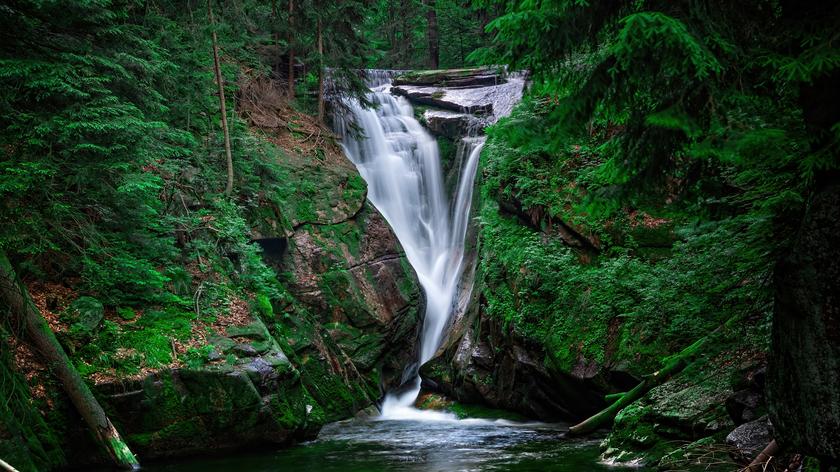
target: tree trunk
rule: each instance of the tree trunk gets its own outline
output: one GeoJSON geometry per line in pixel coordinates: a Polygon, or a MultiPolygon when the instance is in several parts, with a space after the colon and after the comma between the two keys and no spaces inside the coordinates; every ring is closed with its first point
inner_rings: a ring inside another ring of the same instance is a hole
{"type": "Polygon", "coordinates": [[[67,395],[88,426],[97,442],[101,445],[114,465],[122,468],[135,469],[139,467],[137,460],[121,437],[55,337],[52,331],[29,296],[26,286],[18,278],[6,254],[0,251],[0,296],[5,304],[9,306],[17,324],[23,327],[26,335],[61,383],[67,395]]]}
{"type": "Polygon", "coordinates": [[[689,365],[701,354],[709,341],[718,333],[738,323],[743,315],[734,316],[712,332],[690,345],[674,356],[670,357],[662,369],[648,376],[633,389],[621,395],[611,404],[606,408],[580,423],[571,427],[568,433],[569,436],[579,436],[587,434],[612,423],[615,417],[620,411],[640,398],[653,388],[663,383],[683,370],[689,365]]]}
{"type": "Polygon", "coordinates": [[[745,472],[763,472],[767,470],[774,470],[769,464],[771,460],[779,454],[780,448],[775,440],[772,440],[756,457],[745,469],[741,469],[745,472]]]}
{"type": "MultiPolygon", "coordinates": [[[[830,68],[799,85],[798,98],[811,142],[811,154],[829,153],[834,165],[815,170],[805,205],[777,216],[773,227],[779,236],[794,234],[792,247],[780,253],[774,273],[775,297],[772,335],[766,392],[769,413],[780,447],[814,457],[819,457],[822,462],[840,465],[840,218],[840,170],[836,166],[840,159],[835,132],[840,116],[840,69],[830,68]]],[[[835,6],[833,2],[802,2],[786,1],[781,3],[785,17],[818,18],[831,15],[835,6]]]]}
{"type": "Polygon", "coordinates": [[[227,169],[227,181],[225,191],[225,195],[231,195],[233,188],[233,167],[230,137],[227,118],[223,76],[221,75],[217,34],[215,30],[215,23],[212,8],[212,0],[207,1],[208,16],[212,32],[212,48],[214,63],[214,71],[217,84],[220,104],[221,120],[223,130],[227,169]]]}
{"type": "Polygon", "coordinates": [[[19,471],[6,462],[1,459],[0,460],[0,470],[3,470],[9,472],[19,472],[19,471]]]}
{"type": "Polygon", "coordinates": [[[397,60],[397,39],[396,30],[397,26],[396,17],[397,17],[396,10],[396,6],[394,0],[390,0],[388,3],[388,23],[387,27],[388,43],[389,47],[387,53],[388,61],[392,68],[396,68],[400,65],[397,60]]]}
{"type": "Polygon", "coordinates": [[[429,54],[429,67],[432,69],[439,69],[439,38],[437,26],[436,5],[436,0],[424,0],[424,4],[427,10],[426,12],[428,25],[427,30],[427,38],[429,54]]]}
{"type": "Polygon", "coordinates": [[[779,443],[786,448],[814,457],[829,458],[840,462],[840,362],[840,219],[840,172],[828,172],[818,176],[793,247],[784,254],[775,271],[775,302],[767,390],[769,412],[779,443]]]}
{"type": "Polygon", "coordinates": [[[295,97],[295,91],[294,87],[295,83],[294,64],[295,52],[293,47],[294,35],[294,0],[289,0],[288,6],[289,20],[288,18],[289,28],[289,32],[287,37],[288,49],[288,90],[287,95],[289,100],[293,100],[295,97]]]}
{"type": "Polygon", "coordinates": [[[320,18],[318,18],[317,25],[317,37],[318,59],[319,66],[318,79],[318,120],[322,125],[325,121],[325,108],[324,85],[324,75],[325,73],[323,51],[323,38],[322,23],[320,18]]]}
{"type": "Polygon", "coordinates": [[[279,44],[279,33],[277,30],[277,25],[278,21],[277,16],[277,9],[276,0],[272,0],[271,4],[272,16],[272,27],[273,31],[272,36],[273,43],[276,56],[276,60],[272,61],[272,69],[275,76],[279,75],[280,69],[280,63],[281,63],[279,51],[280,51],[279,44]]]}

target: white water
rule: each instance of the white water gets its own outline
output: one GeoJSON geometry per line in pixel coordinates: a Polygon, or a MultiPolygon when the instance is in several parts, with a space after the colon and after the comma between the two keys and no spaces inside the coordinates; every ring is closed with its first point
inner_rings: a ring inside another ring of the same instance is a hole
{"type": "MultiPolygon", "coordinates": [[[[390,94],[390,78],[387,72],[372,75],[370,100],[379,106],[375,109],[365,109],[356,102],[347,103],[352,114],[338,125],[346,152],[368,184],[368,198],[392,227],[417,275],[426,297],[426,308],[420,343],[418,366],[430,360],[439,348],[456,303],[464,261],[464,246],[479,156],[484,143],[484,137],[464,138],[456,162],[463,162],[453,199],[446,195],[437,142],[414,117],[411,105],[403,98],[390,94]],[[361,129],[362,136],[353,136],[350,123],[361,129]]],[[[421,378],[415,374],[401,394],[387,394],[382,406],[382,419],[411,419],[452,420],[455,416],[447,413],[420,411],[412,407],[420,391],[421,378]]],[[[508,112],[509,93],[504,93],[501,108],[508,112]]],[[[517,101],[521,90],[521,82],[515,92],[517,101]]]]}

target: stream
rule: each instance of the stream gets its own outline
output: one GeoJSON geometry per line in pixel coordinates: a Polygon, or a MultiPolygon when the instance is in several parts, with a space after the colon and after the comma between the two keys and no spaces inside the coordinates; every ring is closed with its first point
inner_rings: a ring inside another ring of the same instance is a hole
{"type": "Polygon", "coordinates": [[[484,471],[562,472],[640,470],[599,463],[599,439],[564,439],[565,424],[521,423],[472,419],[445,421],[409,420],[355,420],[327,424],[316,439],[291,448],[272,452],[253,453],[162,464],[146,464],[142,469],[151,472],[217,472],[235,470],[245,472],[315,471],[322,472],[374,472],[383,471],[414,472],[461,472],[484,471]]]}

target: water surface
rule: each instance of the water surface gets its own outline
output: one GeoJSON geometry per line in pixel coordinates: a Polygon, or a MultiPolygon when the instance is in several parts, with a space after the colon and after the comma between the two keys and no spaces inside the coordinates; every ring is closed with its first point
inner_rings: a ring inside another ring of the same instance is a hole
{"type": "Polygon", "coordinates": [[[350,420],[326,425],[317,439],[291,448],[273,452],[232,455],[228,457],[148,466],[144,470],[159,472],[235,471],[240,472],[285,472],[290,471],[357,472],[392,471],[403,472],[467,472],[478,471],[563,472],[640,470],[599,464],[599,439],[568,439],[563,437],[566,425],[537,423],[515,423],[502,420],[467,420],[459,421],[379,420],[350,420]]]}

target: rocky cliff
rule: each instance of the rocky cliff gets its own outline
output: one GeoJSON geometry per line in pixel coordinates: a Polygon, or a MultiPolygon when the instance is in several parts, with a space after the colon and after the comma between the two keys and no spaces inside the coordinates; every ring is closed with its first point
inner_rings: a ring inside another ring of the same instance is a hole
{"type": "MultiPolygon", "coordinates": [[[[388,384],[397,381],[413,352],[422,302],[418,282],[389,226],[367,200],[365,183],[328,133],[315,140],[263,126],[272,153],[271,176],[259,194],[237,196],[248,204],[244,230],[272,274],[261,274],[274,287],[263,293],[241,293],[234,289],[237,277],[249,276],[247,253],[226,240],[222,233],[238,229],[214,214],[196,220],[226,256],[221,267],[202,260],[188,262],[174,290],[186,298],[174,305],[151,301],[134,308],[110,307],[91,297],[80,297],[72,284],[31,283],[30,292],[75,362],[94,386],[98,399],[140,460],[291,443],[314,436],[325,422],[349,417],[376,402],[388,384]]],[[[103,459],[53,378],[24,343],[3,350],[2,370],[16,364],[26,376],[9,369],[9,402],[0,411],[6,420],[0,430],[0,455],[13,457],[22,470],[42,470],[65,464],[77,466],[100,463],[103,459]],[[16,421],[29,417],[38,421],[16,421]]],[[[204,204],[197,195],[185,194],[179,199],[186,211],[200,212],[204,204]]],[[[195,173],[182,176],[184,186],[200,185],[195,173]]]]}

